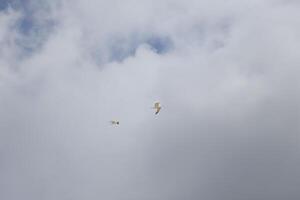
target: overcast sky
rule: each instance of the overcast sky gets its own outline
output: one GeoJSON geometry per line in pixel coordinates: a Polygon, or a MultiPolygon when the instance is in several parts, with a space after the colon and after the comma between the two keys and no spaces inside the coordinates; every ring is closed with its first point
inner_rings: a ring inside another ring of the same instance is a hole
{"type": "Polygon", "coordinates": [[[0,200],[9,200],[201,200],[300,200],[300,166],[300,3],[295,0],[230,0],[226,1],[210,0],[49,0],[0,0],[0,200]],[[154,115],[153,102],[161,101],[162,109],[159,115],[154,115]],[[120,126],[113,126],[108,122],[114,118],[120,121],[120,126]]]}

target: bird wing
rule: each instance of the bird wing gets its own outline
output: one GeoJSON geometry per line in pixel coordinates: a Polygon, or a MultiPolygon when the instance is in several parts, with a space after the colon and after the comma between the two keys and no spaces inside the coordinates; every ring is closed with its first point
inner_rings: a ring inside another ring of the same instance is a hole
{"type": "Polygon", "coordinates": [[[119,124],[119,121],[113,120],[110,122],[113,124],[119,124]]]}
{"type": "Polygon", "coordinates": [[[158,107],[155,109],[157,109],[155,113],[156,114],[158,114],[161,108],[162,107],[158,107]]]}

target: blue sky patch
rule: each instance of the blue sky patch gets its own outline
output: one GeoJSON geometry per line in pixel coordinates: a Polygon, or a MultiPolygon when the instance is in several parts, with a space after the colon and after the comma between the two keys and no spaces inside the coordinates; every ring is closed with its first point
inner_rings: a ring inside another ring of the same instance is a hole
{"type": "Polygon", "coordinates": [[[163,54],[167,52],[172,49],[173,45],[173,44],[170,38],[168,37],[157,37],[154,36],[147,39],[146,43],[157,53],[159,54],[163,54]]]}
{"type": "Polygon", "coordinates": [[[49,5],[44,1],[15,0],[0,0],[0,12],[7,11],[5,10],[12,9],[18,11],[21,15],[12,28],[19,34],[15,39],[15,43],[17,44],[21,51],[22,56],[27,56],[34,52],[42,46],[53,29],[55,25],[55,20],[50,18],[40,19],[36,19],[36,12],[43,12],[47,15],[49,11],[49,5]]]}
{"type": "Polygon", "coordinates": [[[118,62],[122,61],[128,57],[135,55],[137,49],[140,45],[144,44],[148,44],[151,48],[152,50],[158,54],[162,54],[166,53],[172,49],[173,45],[172,40],[168,37],[162,36],[158,36],[142,37],[135,34],[130,37],[126,38],[119,38],[112,40],[111,44],[107,45],[109,46],[110,57],[109,55],[109,61],[118,61],[118,62]]]}

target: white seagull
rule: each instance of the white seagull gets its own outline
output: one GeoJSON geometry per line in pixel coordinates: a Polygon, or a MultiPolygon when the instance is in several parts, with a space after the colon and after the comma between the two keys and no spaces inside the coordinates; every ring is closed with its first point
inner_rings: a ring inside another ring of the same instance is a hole
{"type": "Polygon", "coordinates": [[[119,125],[120,123],[120,122],[116,120],[111,120],[113,121],[110,121],[112,125],[119,125]]]}
{"type": "Polygon", "coordinates": [[[161,107],[160,102],[155,102],[153,109],[157,109],[156,110],[155,114],[158,114],[161,109],[161,107]]]}

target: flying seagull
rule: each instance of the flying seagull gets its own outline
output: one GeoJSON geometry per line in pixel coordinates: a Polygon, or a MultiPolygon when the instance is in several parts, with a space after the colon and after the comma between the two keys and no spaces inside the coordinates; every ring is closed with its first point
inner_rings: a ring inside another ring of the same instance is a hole
{"type": "Polygon", "coordinates": [[[155,102],[153,109],[157,109],[156,110],[155,114],[158,114],[161,109],[161,107],[160,102],[155,102]]]}
{"type": "Polygon", "coordinates": [[[111,123],[113,125],[119,125],[120,124],[119,121],[115,120],[112,120],[111,123]]]}

